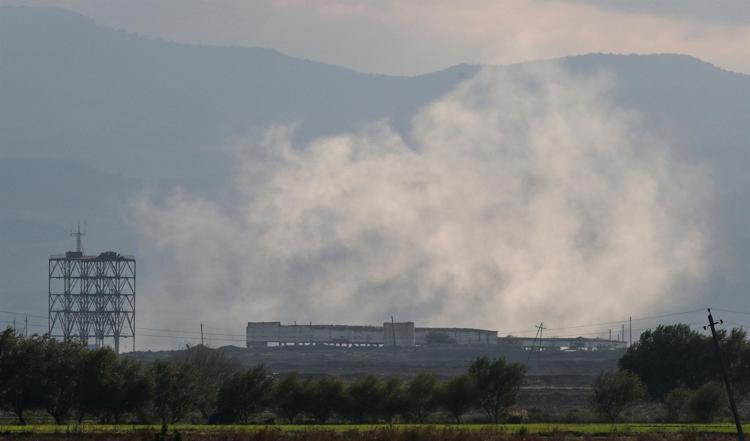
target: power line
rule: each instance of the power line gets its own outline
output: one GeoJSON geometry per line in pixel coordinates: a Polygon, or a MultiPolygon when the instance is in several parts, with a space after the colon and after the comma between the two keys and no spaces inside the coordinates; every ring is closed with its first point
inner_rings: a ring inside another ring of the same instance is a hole
{"type": "Polygon", "coordinates": [[[716,311],[727,313],[743,315],[750,315],[750,312],[733,310],[729,310],[718,308],[712,308],[716,311]]]}
{"type": "Polygon", "coordinates": [[[47,320],[48,316],[35,315],[33,314],[27,313],[13,312],[15,311],[0,310],[0,313],[2,313],[20,316],[26,316],[30,317],[41,318],[47,320]]]}

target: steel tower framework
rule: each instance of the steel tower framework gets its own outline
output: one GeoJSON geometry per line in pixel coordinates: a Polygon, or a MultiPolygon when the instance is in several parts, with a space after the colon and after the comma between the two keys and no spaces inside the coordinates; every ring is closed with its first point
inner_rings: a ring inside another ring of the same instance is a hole
{"type": "Polygon", "coordinates": [[[54,255],[49,257],[49,335],[67,340],[78,339],[88,345],[92,336],[96,347],[103,347],[106,339],[112,339],[115,352],[119,353],[120,338],[130,338],[135,351],[135,304],[136,282],[136,260],[131,256],[123,256],[111,251],[102,253],[97,256],[86,256],[81,250],[60,255],[54,255]]]}

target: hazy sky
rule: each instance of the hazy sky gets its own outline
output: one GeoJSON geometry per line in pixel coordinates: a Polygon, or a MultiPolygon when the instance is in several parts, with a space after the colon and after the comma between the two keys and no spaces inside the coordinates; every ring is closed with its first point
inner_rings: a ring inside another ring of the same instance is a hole
{"type": "Polygon", "coordinates": [[[361,71],[396,74],[418,74],[465,62],[503,64],[591,52],[644,53],[672,52],[689,54],[727,69],[750,73],[750,1],[656,0],[437,0],[412,1],[392,0],[119,0],[0,0],[0,4],[15,4],[57,6],[77,11],[107,25],[147,35],[183,42],[225,45],[256,46],[274,48],[290,55],[350,67],[361,71]]]}

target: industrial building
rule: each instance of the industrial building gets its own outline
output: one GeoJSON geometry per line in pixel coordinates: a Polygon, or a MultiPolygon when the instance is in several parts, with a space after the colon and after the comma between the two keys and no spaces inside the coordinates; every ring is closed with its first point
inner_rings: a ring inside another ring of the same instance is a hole
{"type": "Polygon", "coordinates": [[[82,233],[79,227],[77,232],[71,234],[76,237],[76,251],[69,251],[64,254],[50,256],[48,263],[48,315],[49,319],[48,328],[50,336],[69,340],[74,339],[95,347],[101,347],[108,343],[112,344],[115,352],[119,352],[121,338],[130,338],[135,350],[135,318],[136,262],[134,257],[121,255],[113,251],[104,252],[97,255],[88,255],[84,254],[81,242],[82,233]]]}
{"type": "Polygon", "coordinates": [[[394,346],[405,347],[441,345],[502,345],[514,347],[523,350],[598,350],[621,349],[627,346],[626,342],[601,339],[579,338],[554,338],[498,337],[497,331],[468,328],[415,327],[413,322],[384,322],[382,326],[292,324],[286,326],[275,320],[274,322],[248,322],[246,330],[246,343],[248,348],[255,348],[271,346],[312,346],[367,347],[394,346]]]}

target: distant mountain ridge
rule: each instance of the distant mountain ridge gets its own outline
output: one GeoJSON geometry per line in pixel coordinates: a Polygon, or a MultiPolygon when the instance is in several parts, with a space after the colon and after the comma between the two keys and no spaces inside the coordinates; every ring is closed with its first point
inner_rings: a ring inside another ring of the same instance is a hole
{"type": "MultiPolygon", "coordinates": [[[[94,231],[108,231],[105,237],[90,234],[91,250],[114,248],[137,254],[134,228],[123,220],[129,198],[147,185],[161,186],[179,183],[201,189],[220,185],[232,166],[223,148],[228,138],[253,134],[268,124],[299,122],[298,139],[302,140],[349,131],[371,120],[386,119],[403,131],[416,111],[481,70],[481,65],[459,65],[434,73],[412,77],[362,74],[345,68],[292,58],[270,49],[186,45],[157,40],[99,26],[93,20],[61,9],[17,7],[0,7],[0,230],[0,248],[11,251],[0,255],[0,276],[9,292],[0,292],[7,307],[43,312],[46,304],[44,262],[48,253],[65,251],[68,229],[77,219],[88,218],[94,231]]],[[[675,159],[705,165],[716,184],[717,197],[712,206],[721,234],[720,248],[729,265],[711,279],[710,287],[724,304],[741,304],[750,284],[745,268],[750,260],[750,176],[746,169],[750,161],[750,76],[723,70],[685,55],[635,55],[593,54],[565,58],[560,61],[574,72],[585,73],[607,70],[617,79],[616,103],[640,113],[647,128],[671,141],[675,159]]]]}
{"type": "Polygon", "coordinates": [[[167,168],[175,178],[225,172],[228,160],[215,152],[231,134],[247,133],[272,123],[298,122],[301,139],[345,131],[358,123],[389,117],[402,126],[416,110],[477,71],[478,67],[460,66],[421,77],[395,77],[362,74],[344,68],[295,59],[267,49],[189,46],[144,38],[98,26],[91,20],[63,10],[8,7],[0,9],[0,57],[3,66],[0,74],[5,98],[0,106],[0,128],[6,135],[0,145],[3,156],[53,157],[85,160],[100,168],[131,176],[151,177],[164,176],[167,168]]]}

